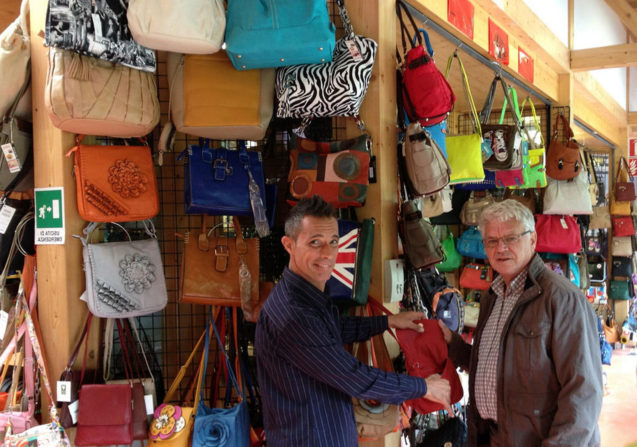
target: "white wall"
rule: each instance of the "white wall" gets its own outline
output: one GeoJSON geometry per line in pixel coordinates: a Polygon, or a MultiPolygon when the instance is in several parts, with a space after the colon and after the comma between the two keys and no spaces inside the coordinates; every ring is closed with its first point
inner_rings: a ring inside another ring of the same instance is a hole
{"type": "MultiPolygon", "coordinates": [[[[526,5],[540,18],[564,45],[568,47],[568,0],[523,0],[526,5]]],[[[578,2],[581,0],[575,0],[578,2]]]]}
{"type": "MultiPolygon", "coordinates": [[[[626,43],[626,34],[622,23],[611,9],[607,6],[603,0],[576,0],[574,12],[574,49],[592,48],[626,43]]],[[[602,85],[619,105],[626,109],[626,68],[617,68],[591,71],[592,76],[602,85]]]]}
{"type": "Polygon", "coordinates": [[[637,111],[637,67],[633,66],[630,69],[630,82],[629,109],[631,111],[637,111]]]}

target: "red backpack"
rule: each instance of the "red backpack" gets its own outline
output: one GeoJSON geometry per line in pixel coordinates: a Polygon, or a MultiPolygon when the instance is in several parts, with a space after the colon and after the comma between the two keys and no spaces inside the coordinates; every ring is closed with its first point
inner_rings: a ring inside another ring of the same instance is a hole
{"type": "Polygon", "coordinates": [[[423,28],[418,28],[413,17],[402,0],[397,0],[396,9],[400,23],[404,60],[404,64],[397,50],[398,61],[401,65],[403,104],[410,121],[419,121],[424,126],[430,126],[438,123],[445,119],[453,107],[455,100],[454,92],[442,73],[438,70],[433,59],[434,52],[431,46],[427,32],[423,28]],[[404,22],[401,10],[405,12],[415,31],[414,40],[410,39],[410,33],[404,22]],[[407,52],[406,35],[411,44],[411,49],[407,52]],[[423,45],[423,35],[426,46],[423,45]],[[420,45],[415,45],[417,40],[420,45]]]}

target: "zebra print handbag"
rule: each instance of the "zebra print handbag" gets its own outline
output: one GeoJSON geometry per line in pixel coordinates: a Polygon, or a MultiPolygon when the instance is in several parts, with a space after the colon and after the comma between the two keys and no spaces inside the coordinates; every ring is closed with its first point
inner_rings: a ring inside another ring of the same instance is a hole
{"type": "Polygon", "coordinates": [[[343,0],[335,0],[347,35],[336,42],[332,63],[297,65],[278,68],[276,74],[275,88],[278,101],[277,116],[283,118],[328,117],[335,116],[357,116],[369,84],[378,43],[373,40],[355,34],[346,9],[343,0]]]}

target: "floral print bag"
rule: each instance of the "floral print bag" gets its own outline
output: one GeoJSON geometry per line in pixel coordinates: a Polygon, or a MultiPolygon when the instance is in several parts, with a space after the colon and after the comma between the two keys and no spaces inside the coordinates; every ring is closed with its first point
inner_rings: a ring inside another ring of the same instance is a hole
{"type": "Polygon", "coordinates": [[[167,292],[160,250],[152,222],[144,221],[144,227],[150,238],[141,240],[131,240],[130,236],[122,226],[118,224],[126,233],[128,240],[120,242],[90,243],[90,236],[99,224],[91,223],[83,231],[85,236],[80,238],[83,244],[83,256],[86,279],[86,291],[83,295],[92,314],[102,318],[126,318],[150,314],[161,310],[167,305],[167,292]]]}

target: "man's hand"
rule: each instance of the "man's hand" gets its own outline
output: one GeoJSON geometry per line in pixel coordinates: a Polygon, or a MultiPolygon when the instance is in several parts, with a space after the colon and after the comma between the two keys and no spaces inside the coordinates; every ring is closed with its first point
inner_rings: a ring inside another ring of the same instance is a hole
{"type": "Polygon", "coordinates": [[[450,330],[442,320],[438,320],[438,324],[442,331],[445,342],[449,345],[451,343],[452,339],[452,333],[450,330]]]}
{"type": "Polygon", "coordinates": [[[410,311],[402,312],[394,315],[388,316],[388,324],[390,328],[403,329],[411,329],[420,332],[424,331],[422,324],[414,322],[418,320],[426,319],[426,315],[422,312],[410,311]]]}
{"type": "Polygon", "coordinates": [[[450,417],[454,417],[454,414],[450,404],[450,393],[451,391],[449,381],[443,378],[438,374],[433,374],[425,379],[427,386],[427,392],[424,396],[425,399],[442,404],[444,408],[448,413],[450,417]]]}

